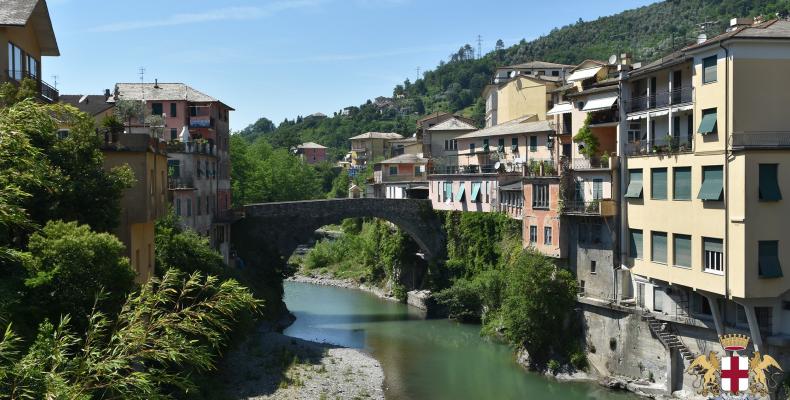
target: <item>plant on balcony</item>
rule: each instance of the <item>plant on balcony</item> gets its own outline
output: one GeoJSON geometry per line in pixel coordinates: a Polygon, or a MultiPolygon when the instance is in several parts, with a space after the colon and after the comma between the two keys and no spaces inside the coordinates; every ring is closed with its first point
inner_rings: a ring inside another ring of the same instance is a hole
{"type": "Polygon", "coordinates": [[[587,214],[588,213],[598,213],[599,209],[600,199],[596,199],[587,204],[586,209],[587,214]]]}
{"type": "Polygon", "coordinates": [[[114,112],[116,116],[120,119],[127,122],[127,126],[131,126],[132,122],[132,119],[136,119],[141,120],[144,113],[144,107],[142,102],[129,100],[119,100],[115,102],[114,112]]]}
{"type": "Polygon", "coordinates": [[[102,120],[101,125],[105,130],[105,132],[109,133],[110,137],[105,137],[105,141],[117,142],[119,134],[123,133],[124,127],[123,122],[115,115],[106,115],[102,120]]]}
{"type": "Polygon", "coordinates": [[[538,161],[532,160],[529,163],[529,171],[531,175],[538,175],[540,172],[540,164],[538,161]]]}
{"type": "Polygon", "coordinates": [[[553,164],[548,162],[544,162],[546,163],[543,163],[543,169],[544,175],[553,175],[557,172],[553,164]]]}
{"type": "Polygon", "coordinates": [[[588,114],[583,125],[578,132],[573,138],[573,140],[580,143],[579,148],[579,152],[588,158],[592,158],[597,154],[599,147],[599,142],[597,137],[592,132],[589,126],[592,118],[590,114],[588,114]]]}
{"type": "Polygon", "coordinates": [[[604,152],[600,159],[601,165],[608,168],[610,160],[610,156],[609,152],[604,152]]]}

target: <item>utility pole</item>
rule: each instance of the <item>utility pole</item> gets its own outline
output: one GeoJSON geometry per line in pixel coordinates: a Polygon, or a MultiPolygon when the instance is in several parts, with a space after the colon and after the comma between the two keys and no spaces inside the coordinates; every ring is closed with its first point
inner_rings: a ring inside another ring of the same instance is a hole
{"type": "Polygon", "coordinates": [[[58,83],[58,75],[52,75],[54,88],[57,89],[58,83]]]}
{"type": "Polygon", "coordinates": [[[477,47],[478,59],[482,58],[481,46],[482,40],[482,36],[478,34],[477,37],[477,47]]]}

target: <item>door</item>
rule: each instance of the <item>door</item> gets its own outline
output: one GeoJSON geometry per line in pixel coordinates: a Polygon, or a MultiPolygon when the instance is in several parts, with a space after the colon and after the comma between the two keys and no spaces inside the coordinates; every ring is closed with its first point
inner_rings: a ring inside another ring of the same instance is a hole
{"type": "Polygon", "coordinates": [[[681,103],[682,99],[682,70],[678,70],[673,72],[672,79],[672,94],[671,98],[672,100],[672,104],[676,104],[681,103]]]}
{"type": "Polygon", "coordinates": [[[571,155],[572,149],[571,144],[567,143],[562,145],[562,156],[567,157],[571,157],[571,155]]]}
{"type": "Polygon", "coordinates": [[[658,290],[654,288],[653,293],[653,310],[659,312],[663,312],[664,308],[664,292],[660,290],[658,290]]]}

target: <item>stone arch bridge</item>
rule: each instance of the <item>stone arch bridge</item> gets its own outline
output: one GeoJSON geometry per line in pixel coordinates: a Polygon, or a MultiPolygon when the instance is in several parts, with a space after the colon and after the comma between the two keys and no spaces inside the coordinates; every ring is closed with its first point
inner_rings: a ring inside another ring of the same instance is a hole
{"type": "Polygon", "coordinates": [[[420,247],[427,261],[435,260],[440,262],[445,256],[445,234],[440,220],[433,211],[430,200],[414,199],[349,198],[345,199],[313,200],[252,204],[244,206],[244,217],[233,223],[232,230],[232,240],[235,250],[243,260],[256,256],[264,248],[274,249],[284,258],[289,257],[300,244],[308,243],[317,229],[325,225],[339,223],[345,218],[374,217],[390,221],[409,235],[420,247]]]}

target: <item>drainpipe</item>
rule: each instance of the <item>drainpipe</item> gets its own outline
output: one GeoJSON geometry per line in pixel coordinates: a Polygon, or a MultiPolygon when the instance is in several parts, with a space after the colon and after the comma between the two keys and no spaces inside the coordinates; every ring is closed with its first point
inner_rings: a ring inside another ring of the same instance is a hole
{"type": "MultiPolygon", "coordinates": [[[[618,101],[620,117],[618,136],[618,142],[619,164],[618,172],[619,180],[619,192],[617,198],[620,204],[620,219],[619,257],[620,271],[627,268],[626,262],[627,258],[626,250],[627,248],[626,243],[628,230],[627,227],[627,203],[624,199],[626,181],[625,176],[628,170],[625,142],[623,140],[623,134],[626,129],[627,121],[623,98],[624,90],[623,79],[627,76],[627,71],[621,71],[618,90],[620,94],[618,101]]],[[[617,276],[615,271],[614,287],[615,285],[615,296],[619,304],[623,293],[617,294],[618,286],[617,276]]],[[[619,290],[623,290],[622,286],[619,290]]]]}
{"type": "Polygon", "coordinates": [[[725,51],[725,96],[724,115],[725,119],[724,126],[724,142],[725,146],[724,153],[725,157],[724,164],[724,195],[725,217],[724,247],[725,257],[725,299],[730,299],[729,287],[730,263],[729,240],[729,186],[728,182],[729,178],[728,170],[729,158],[729,71],[729,51],[727,47],[724,47],[723,42],[719,42],[719,47],[725,51]]]}

